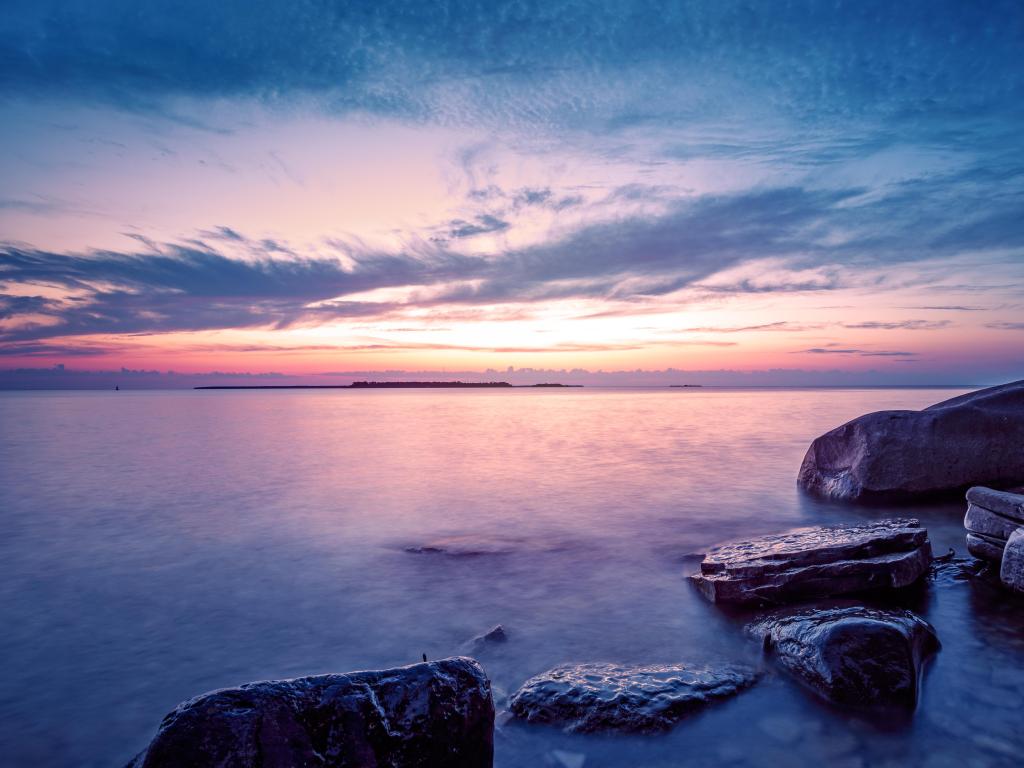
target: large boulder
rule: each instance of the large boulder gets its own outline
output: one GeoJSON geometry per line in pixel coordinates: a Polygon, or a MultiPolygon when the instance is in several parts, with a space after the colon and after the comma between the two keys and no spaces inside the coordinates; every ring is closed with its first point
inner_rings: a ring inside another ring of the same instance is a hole
{"type": "Polygon", "coordinates": [[[514,715],[529,722],[559,725],[568,732],[649,732],[666,730],[682,718],[714,701],[728,697],[753,684],[757,676],[753,669],[737,665],[704,666],[678,665],[625,666],[607,663],[563,664],[527,681],[511,698],[510,709],[514,715]]]}
{"type": "Polygon", "coordinates": [[[695,585],[710,601],[742,604],[783,603],[873,590],[901,588],[912,584],[927,572],[932,556],[927,531],[914,519],[896,519],[857,525],[833,527],[809,527],[716,547],[710,550],[700,565],[700,572],[689,577],[695,585]]]}
{"type": "Polygon", "coordinates": [[[882,411],[861,416],[815,439],[807,452],[798,475],[799,486],[824,497],[848,500],[901,499],[952,492],[973,485],[1007,487],[1024,483],[1024,402],[1024,381],[981,390],[942,402],[920,411],[882,411]]]}
{"type": "Polygon", "coordinates": [[[910,611],[878,610],[861,606],[849,606],[820,609],[809,609],[766,617],[749,626],[747,631],[764,642],[765,650],[774,655],[779,664],[827,700],[835,704],[858,707],[897,706],[912,708],[917,702],[921,666],[924,660],[939,649],[939,642],[932,627],[910,611]]]}
{"type": "Polygon", "coordinates": [[[488,768],[492,765],[494,709],[489,681],[476,660],[457,657],[388,670],[322,675],[289,680],[261,682],[210,692],[181,704],[165,718],[148,748],[131,762],[128,768],[291,768],[298,766],[399,768],[442,765],[463,768],[488,768]]]}

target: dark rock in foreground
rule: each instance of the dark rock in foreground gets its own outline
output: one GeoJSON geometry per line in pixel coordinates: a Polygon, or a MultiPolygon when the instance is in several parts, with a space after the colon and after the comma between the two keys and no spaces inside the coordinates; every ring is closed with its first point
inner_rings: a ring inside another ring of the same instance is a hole
{"type": "Polygon", "coordinates": [[[757,675],[753,669],[738,665],[706,666],[667,665],[627,666],[603,663],[561,665],[529,680],[511,697],[510,708],[514,715],[529,722],[559,725],[569,732],[615,731],[620,732],[649,732],[669,729],[680,719],[716,700],[732,696],[755,682],[757,675]]]}
{"type": "Polygon", "coordinates": [[[861,416],[817,438],[810,447],[800,468],[798,483],[802,487],[821,496],[850,500],[895,499],[956,491],[971,485],[1009,486],[1024,483],[1024,399],[1024,380],[956,397],[920,411],[882,411],[861,416]]]}
{"type": "Polygon", "coordinates": [[[477,661],[458,657],[389,670],[315,676],[288,680],[251,683],[237,688],[218,690],[185,702],[166,716],[150,746],[131,763],[129,768],[290,768],[297,766],[353,767],[357,766],[490,768],[492,764],[494,710],[489,682],[477,661]]]}
{"type": "Polygon", "coordinates": [[[701,572],[690,577],[699,590],[711,601],[745,604],[789,602],[871,590],[901,588],[913,583],[926,573],[931,559],[931,550],[926,529],[921,528],[917,520],[887,520],[863,525],[802,528],[783,533],[717,547],[710,551],[701,564],[701,572]]]}
{"type": "Polygon", "coordinates": [[[912,708],[917,702],[921,666],[924,660],[939,649],[940,645],[932,626],[909,611],[877,610],[860,606],[824,609],[810,609],[767,617],[749,626],[747,631],[761,640],[782,666],[826,699],[836,704],[857,707],[898,706],[912,708]]]}

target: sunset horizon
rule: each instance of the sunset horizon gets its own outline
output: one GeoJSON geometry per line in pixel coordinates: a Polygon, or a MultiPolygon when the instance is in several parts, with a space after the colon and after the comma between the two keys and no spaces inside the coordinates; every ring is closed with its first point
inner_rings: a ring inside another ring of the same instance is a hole
{"type": "Polygon", "coordinates": [[[5,153],[0,198],[0,379],[16,368],[313,374],[335,371],[479,371],[508,368],[665,371],[805,372],[807,384],[834,370],[873,383],[992,383],[1024,377],[1024,249],[1020,77],[1014,25],[993,24],[998,13],[964,6],[928,16],[867,5],[805,18],[796,4],[744,15],[739,5],[692,3],[655,18],[604,5],[527,10],[497,5],[462,37],[414,6],[320,16],[262,6],[246,16],[186,5],[179,15],[157,5],[136,17],[111,5],[107,16],[55,5],[52,12],[11,8],[2,81],[5,153]],[[189,46],[190,58],[167,56],[174,43],[189,46]],[[121,31],[108,39],[106,21],[121,31]]]}

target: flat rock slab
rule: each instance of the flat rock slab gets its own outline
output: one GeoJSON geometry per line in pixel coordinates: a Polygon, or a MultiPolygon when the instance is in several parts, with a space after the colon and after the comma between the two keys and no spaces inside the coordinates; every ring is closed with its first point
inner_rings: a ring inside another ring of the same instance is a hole
{"type": "Polygon", "coordinates": [[[996,490],[981,486],[974,486],[967,491],[966,497],[970,504],[987,510],[1014,521],[1020,525],[1024,525],[1024,494],[996,490]]]}
{"type": "Polygon", "coordinates": [[[884,411],[863,415],[815,439],[804,456],[797,483],[806,490],[825,497],[849,500],[888,500],[952,492],[973,485],[1007,487],[1024,483],[1024,410],[1024,380],[966,394],[917,411],[884,411]]]}
{"type": "Polygon", "coordinates": [[[527,681],[511,698],[510,709],[515,716],[529,722],[559,725],[569,732],[651,732],[667,730],[684,717],[715,701],[732,696],[755,682],[757,674],[752,668],[731,664],[715,666],[671,665],[626,666],[606,663],[560,665],[527,681]]]}
{"type": "Polygon", "coordinates": [[[932,626],[908,610],[878,610],[861,606],[844,607],[806,610],[769,616],[748,626],[748,632],[764,642],[766,650],[774,656],[780,665],[821,696],[834,704],[856,707],[894,706],[912,708],[916,705],[922,662],[941,647],[932,626]]]}
{"type": "Polygon", "coordinates": [[[751,603],[780,603],[878,589],[900,588],[913,583],[926,573],[931,559],[931,549],[926,530],[914,519],[894,519],[859,525],[803,528],[713,548],[702,561],[700,572],[689,578],[711,602],[751,603]]]}
{"type": "Polygon", "coordinates": [[[457,657],[389,670],[315,676],[289,680],[261,682],[215,691],[182,703],[164,719],[150,746],[129,764],[129,768],[263,768],[385,766],[392,768],[443,766],[488,768],[492,765],[494,709],[489,681],[477,661],[457,657]]]}
{"type": "Polygon", "coordinates": [[[970,503],[964,518],[964,527],[970,532],[1001,540],[1006,541],[1013,532],[1021,527],[1021,523],[989,509],[970,503]]]}
{"type": "Polygon", "coordinates": [[[1017,592],[1024,593],[1024,529],[1019,529],[1010,536],[1005,547],[1000,567],[1000,581],[1007,587],[1017,592]]]}

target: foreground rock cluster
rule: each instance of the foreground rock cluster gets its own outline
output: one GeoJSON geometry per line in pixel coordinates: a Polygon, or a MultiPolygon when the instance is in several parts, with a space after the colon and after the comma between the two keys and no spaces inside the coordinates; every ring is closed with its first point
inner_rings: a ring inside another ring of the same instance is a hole
{"type": "Polygon", "coordinates": [[[702,561],[700,572],[690,577],[695,586],[712,602],[754,606],[814,601],[798,609],[777,610],[748,623],[747,633],[760,641],[779,666],[832,704],[862,708],[889,707],[914,708],[923,662],[940,647],[933,627],[910,611],[885,609],[849,602],[839,607],[828,600],[833,596],[897,590],[915,583],[927,573],[933,557],[927,531],[914,519],[897,519],[850,526],[805,528],[712,548],[702,561]]]}
{"type": "Polygon", "coordinates": [[[129,768],[289,768],[296,766],[322,766],[330,768],[361,766],[489,768],[492,764],[494,707],[489,682],[480,665],[470,658],[457,657],[388,670],[317,676],[289,680],[261,682],[215,691],[182,703],[164,719],[150,746],[129,764],[129,768]]]}
{"type": "Polygon", "coordinates": [[[902,499],[961,490],[973,485],[1010,487],[1024,482],[1024,394],[1024,380],[967,394],[915,411],[882,411],[861,416],[813,440],[800,469],[797,483],[806,490],[830,498],[852,500],[902,499]]]}
{"type": "Polygon", "coordinates": [[[1000,579],[1004,585],[1018,592],[1024,592],[1024,494],[993,490],[985,487],[973,487],[967,493],[968,506],[964,521],[968,551],[977,558],[989,561],[999,568],[1000,579]]]}

